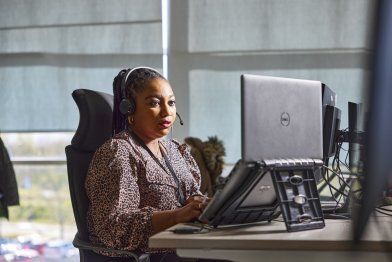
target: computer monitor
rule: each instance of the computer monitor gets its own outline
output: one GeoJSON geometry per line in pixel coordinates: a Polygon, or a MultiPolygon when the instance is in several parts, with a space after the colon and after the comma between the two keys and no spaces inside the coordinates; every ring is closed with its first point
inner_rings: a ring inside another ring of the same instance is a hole
{"type": "Polygon", "coordinates": [[[374,30],[375,34],[374,38],[373,55],[371,69],[371,78],[367,97],[368,107],[368,116],[365,130],[366,134],[364,150],[364,154],[363,193],[360,202],[360,207],[356,210],[354,218],[353,236],[355,241],[360,241],[370,215],[390,182],[392,174],[392,123],[391,119],[392,107],[392,38],[392,1],[388,0],[380,0],[376,9],[374,30]]]}
{"type": "Polygon", "coordinates": [[[364,122],[363,105],[360,103],[348,102],[348,141],[344,141],[349,143],[348,151],[349,163],[350,174],[358,174],[362,172],[363,160],[361,157],[363,151],[364,139],[363,120],[364,122]]]}

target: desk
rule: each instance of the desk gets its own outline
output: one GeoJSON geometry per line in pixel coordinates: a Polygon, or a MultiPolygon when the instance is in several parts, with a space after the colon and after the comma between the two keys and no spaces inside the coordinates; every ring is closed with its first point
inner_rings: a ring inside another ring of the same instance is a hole
{"type": "Polygon", "coordinates": [[[392,217],[381,216],[370,219],[362,243],[358,246],[354,246],[351,240],[351,220],[326,220],[326,228],[320,229],[288,233],[283,222],[274,221],[270,223],[266,222],[253,225],[228,227],[211,231],[207,233],[193,234],[175,234],[170,231],[176,227],[183,227],[187,225],[181,224],[150,237],[149,244],[151,248],[174,248],[179,256],[218,259],[227,259],[233,261],[253,261],[282,262],[286,261],[293,262],[304,262],[308,261],[327,262],[349,261],[364,262],[392,262],[392,217]]]}

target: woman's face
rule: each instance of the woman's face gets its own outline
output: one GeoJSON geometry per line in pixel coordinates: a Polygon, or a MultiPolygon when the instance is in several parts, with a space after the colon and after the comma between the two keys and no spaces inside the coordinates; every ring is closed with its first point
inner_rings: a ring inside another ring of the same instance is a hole
{"type": "Polygon", "coordinates": [[[136,101],[136,108],[135,112],[132,116],[133,120],[132,130],[143,140],[146,142],[162,137],[168,134],[176,118],[176,111],[175,98],[170,84],[165,79],[155,79],[148,82],[143,90],[137,94],[136,101]]]}

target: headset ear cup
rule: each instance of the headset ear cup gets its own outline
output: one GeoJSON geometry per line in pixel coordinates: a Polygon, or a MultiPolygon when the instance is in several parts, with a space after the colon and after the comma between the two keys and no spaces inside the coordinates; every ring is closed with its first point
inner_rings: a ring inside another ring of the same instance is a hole
{"type": "Polygon", "coordinates": [[[134,113],[135,109],[134,103],[127,99],[122,99],[119,105],[119,111],[124,115],[130,115],[134,113]]]}

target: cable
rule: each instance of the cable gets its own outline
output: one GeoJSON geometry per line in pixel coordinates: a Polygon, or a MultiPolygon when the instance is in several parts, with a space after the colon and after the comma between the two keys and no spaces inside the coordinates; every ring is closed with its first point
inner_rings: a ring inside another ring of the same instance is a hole
{"type": "Polygon", "coordinates": [[[380,206],[375,208],[375,211],[388,216],[392,216],[392,209],[385,208],[385,206],[392,206],[390,205],[382,205],[380,206]]]}
{"type": "MultiPolygon", "coordinates": [[[[344,177],[341,177],[341,174],[340,174],[332,169],[324,165],[323,166],[323,167],[330,171],[336,176],[333,177],[338,177],[340,182],[343,182],[344,186],[350,189],[351,189],[351,186],[345,181],[344,177]]],[[[329,176],[329,174],[327,171],[327,177],[325,177],[325,174],[323,175],[324,179],[329,186],[337,192],[342,195],[346,197],[348,197],[348,194],[347,194],[339,189],[338,189],[329,182],[332,180],[329,176]]]]}
{"type": "Polygon", "coordinates": [[[389,216],[391,216],[392,218],[392,212],[390,213],[385,212],[381,210],[379,209],[381,208],[375,208],[375,211],[382,214],[389,216]]]}
{"type": "Polygon", "coordinates": [[[350,214],[345,214],[347,215],[341,214],[326,213],[322,214],[324,215],[324,218],[329,219],[350,219],[350,214]]]}
{"type": "MultiPolygon", "coordinates": [[[[326,184],[329,188],[331,196],[336,203],[336,205],[333,211],[336,211],[341,205],[343,202],[343,206],[347,202],[350,195],[354,193],[356,199],[363,189],[352,189],[352,175],[354,175],[349,165],[348,161],[350,152],[342,146],[346,141],[347,143],[347,139],[344,134],[348,132],[348,128],[340,131],[337,136],[335,140],[336,148],[332,163],[331,168],[326,165],[322,166],[326,170],[322,173],[326,184]],[[349,172],[349,177],[345,177],[342,167],[345,167],[349,172]],[[342,162],[341,157],[342,150],[346,152],[346,156],[342,162]],[[337,182],[333,186],[332,181],[336,181],[337,178],[337,182]],[[338,182],[339,187],[335,186],[338,182]]],[[[358,175],[355,176],[359,179],[358,175]]]]}
{"type": "MultiPolygon", "coordinates": [[[[325,168],[326,172],[323,172],[323,176],[326,184],[328,185],[331,196],[336,203],[335,207],[331,209],[327,210],[327,209],[324,210],[324,214],[333,214],[342,208],[347,204],[347,200],[349,196],[349,193],[344,190],[348,190],[350,193],[351,187],[346,181],[342,174],[324,165],[323,168],[325,168]],[[340,188],[340,189],[336,188],[332,183],[333,179],[334,179],[337,178],[339,182],[340,188]],[[330,173],[331,171],[332,175],[330,177],[330,173]],[[335,192],[332,191],[334,190],[335,192]]],[[[340,215],[332,216],[333,215],[327,217],[329,218],[334,219],[345,219],[349,218],[350,215],[338,214],[340,215]]]]}
{"type": "Polygon", "coordinates": [[[340,150],[342,149],[342,145],[344,141],[344,137],[343,132],[345,132],[349,129],[347,128],[341,131],[336,139],[336,149],[334,157],[332,163],[332,169],[340,173],[341,172],[340,165],[340,150]]]}

